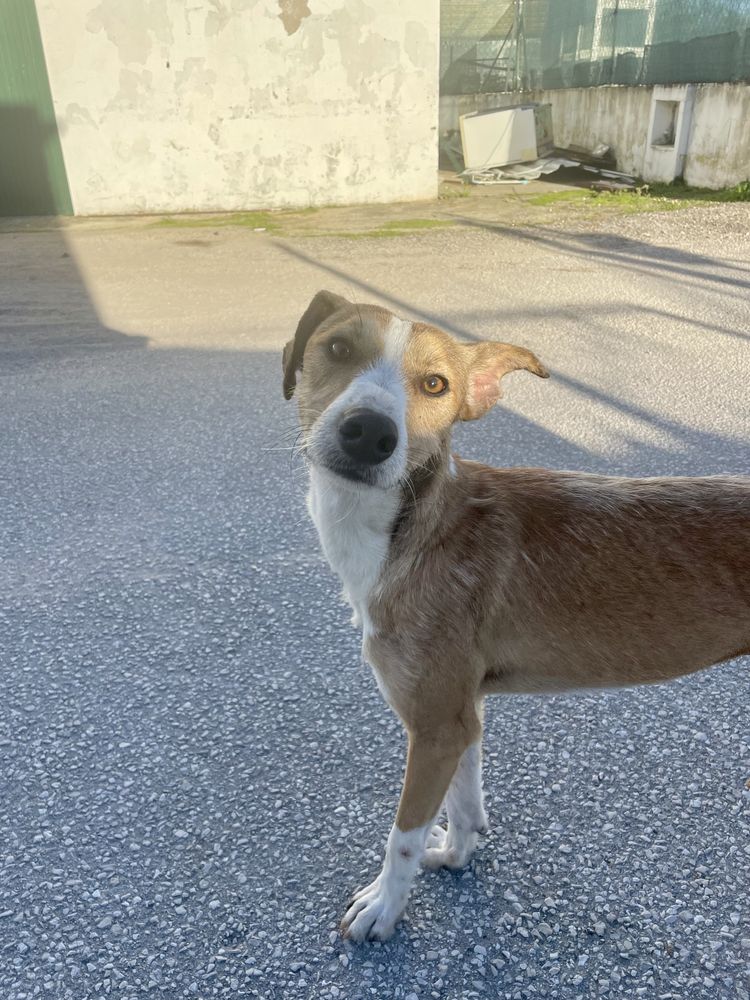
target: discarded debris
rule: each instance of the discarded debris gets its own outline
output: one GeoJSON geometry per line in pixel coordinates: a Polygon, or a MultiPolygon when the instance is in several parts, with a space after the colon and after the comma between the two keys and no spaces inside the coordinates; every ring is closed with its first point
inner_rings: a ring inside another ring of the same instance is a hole
{"type": "Polygon", "coordinates": [[[601,180],[590,183],[590,188],[595,191],[602,192],[611,192],[613,193],[625,191],[632,191],[636,190],[634,184],[629,182],[618,182],[611,180],[601,180]]]}
{"type": "Polygon", "coordinates": [[[464,171],[463,175],[473,184],[488,184],[514,182],[534,180],[545,174],[549,174],[563,167],[573,167],[579,165],[577,161],[555,157],[546,157],[523,163],[518,163],[481,171],[464,171]]]}
{"type": "Polygon", "coordinates": [[[446,135],[441,141],[441,150],[462,179],[477,185],[525,183],[564,168],[578,168],[600,176],[603,180],[595,183],[597,190],[629,190],[635,188],[636,178],[618,171],[614,151],[604,142],[590,150],[580,146],[556,147],[553,143],[551,105],[533,103],[462,115],[459,120],[464,169],[459,171],[459,154],[456,144],[446,135]]]}
{"type": "Polygon", "coordinates": [[[602,187],[601,190],[633,190],[636,185],[636,178],[620,172],[595,166],[567,156],[551,156],[523,163],[518,163],[486,170],[465,170],[459,175],[472,184],[490,184],[527,182],[552,173],[562,168],[578,168],[586,172],[600,176],[604,180],[593,182],[590,186],[607,183],[608,187],[602,187]]]}

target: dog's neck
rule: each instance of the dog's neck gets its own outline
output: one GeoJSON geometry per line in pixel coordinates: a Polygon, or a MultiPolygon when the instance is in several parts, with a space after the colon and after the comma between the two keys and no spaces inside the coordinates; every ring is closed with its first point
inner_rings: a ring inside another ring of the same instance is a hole
{"type": "Polygon", "coordinates": [[[317,529],[323,551],[329,563],[343,583],[345,597],[353,608],[355,625],[360,623],[367,629],[369,625],[368,605],[370,596],[378,580],[389,549],[391,533],[401,502],[401,489],[383,490],[347,482],[340,477],[316,467],[311,467],[308,509],[317,529]]]}
{"type": "Polygon", "coordinates": [[[355,624],[361,624],[367,632],[370,627],[368,606],[386,565],[392,546],[397,543],[399,548],[414,542],[412,535],[424,540],[428,537],[447,501],[447,494],[455,480],[455,468],[446,443],[445,450],[411,473],[403,483],[387,490],[352,483],[323,469],[311,465],[308,509],[318,532],[323,551],[332,568],[342,580],[345,598],[353,607],[355,624]]]}

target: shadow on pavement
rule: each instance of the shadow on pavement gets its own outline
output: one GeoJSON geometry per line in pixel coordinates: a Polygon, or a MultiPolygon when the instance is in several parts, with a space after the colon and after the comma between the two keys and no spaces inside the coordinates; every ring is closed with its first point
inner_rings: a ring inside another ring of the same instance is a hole
{"type": "MultiPolygon", "coordinates": [[[[65,240],[63,221],[53,215],[65,202],[70,212],[70,197],[54,118],[46,122],[32,105],[0,102],[0,214],[3,218],[0,233],[0,274],[13,275],[13,286],[4,288],[0,308],[0,374],[28,367],[41,359],[60,358],[77,351],[115,347],[145,347],[149,338],[129,335],[107,327],[100,319],[65,240]],[[40,218],[39,222],[26,218],[12,219],[12,213],[40,218]]],[[[33,71],[27,62],[40,61],[43,76],[34,85],[43,88],[51,104],[33,3],[21,11],[31,19],[24,22],[31,33],[29,51],[21,55],[16,85],[34,92],[33,71]]]]}
{"type": "Polygon", "coordinates": [[[698,279],[709,286],[713,284],[742,290],[750,288],[750,282],[747,278],[747,269],[730,264],[720,259],[634,239],[620,234],[575,232],[546,229],[539,227],[525,229],[480,221],[469,217],[456,215],[451,217],[463,225],[502,235],[508,238],[585,258],[608,262],[638,273],[653,275],[654,272],[662,272],[677,280],[681,278],[698,279]],[[738,272],[746,277],[740,278],[730,275],[698,273],[691,269],[710,267],[731,272],[738,272]]]}
{"type": "Polygon", "coordinates": [[[341,293],[350,296],[353,289],[357,289],[378,297],[395,310],[404,310],[459,337],[476,340],[477,336],[466,328],[453,324],[445,317],[418,308],[403,299],[394,296],[372,283],[359,278],[349,272],[324,262],[283,240],[276,238],[274,245],[284,253],[345,284],[347,289],[341,293]]]}
{"type": "MultiPolygon", "coordinates": [[[[554,317],[575,322],[584,316],[588,321],[616,319],[623,314],[623,306],[616,304],[581,303],[577,305],[569,302],[559,306],[551,305],[535,308],[503,309],[502,316],[498,317],[498,310],[477,310],[457,311],[454,315],[467,324],[485,322],[493,318],[500,318],[505,322],[520,320],[533,320],[544,321],[554,317]]],[[[653,325],[655,321],[664,320],[684,324],[707,334],[719,334],[741,340],[750,340],[750,332],[711,323],[697,317],[671,312],[648,305],[628,302],[626,306],[627,311],[643,321],[641,330],[628,329],[625,335],[628,340],[653,341],[653,325]]],[[[596,333],[600,336],[610,336],[612,331],[599,327],[596,333]]]]}
{"type": "Polygon", "coordinates": [[[13,275],[13,285],[4,289],[0,309],[0,375],[30,367],[41,361],[59,359],[77,353],[116,348],[145,348],[148,343],[148,337],[121,333],[103,323],[88,293],[81,275],[66,242],[63,224],[46,219],[44,224],[53,226],[43,232],[0,231],[0,270],[13,275]]]}

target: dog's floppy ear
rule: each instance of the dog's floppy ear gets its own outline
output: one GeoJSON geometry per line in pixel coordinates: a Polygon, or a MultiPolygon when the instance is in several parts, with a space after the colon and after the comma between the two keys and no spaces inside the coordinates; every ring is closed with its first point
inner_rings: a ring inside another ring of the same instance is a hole
{"type": "Polygon", "coordinates": [[[342,297],[326,290],[321,290],[314,296],[300,320],[298,324],[294,338],[285,345],[282,358],[283,378],[283,391],[285,399],[290,400],[296,386],[296,374],[302,367],[302,360],[305,348],[310,337],[318,327],[336,311],[351,307],[350,303],[342,297]]]}
{"type": "Polygon", "coordinates": [[[463,420],[473,420],[482,416],[502,397],[501,378],[513,370],[526,370],[542,378],[549,378],[549,373],[536,356],[530,350],[510,344],[491,342],[485,342],[472,345],[465,345],[464,349],[467,353],[467,393],[458,417],[463,420]]]}

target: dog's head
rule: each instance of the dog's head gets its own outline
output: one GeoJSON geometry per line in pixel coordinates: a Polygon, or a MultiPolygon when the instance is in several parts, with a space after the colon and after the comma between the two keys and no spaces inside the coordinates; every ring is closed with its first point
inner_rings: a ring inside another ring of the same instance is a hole
{"type": "Polygon", "coordinates": [[[353,303],[326,290],[316,294],[299,322],[294,338],[286,345],[283,355],[283,390],[288,400],[296,390],[307,455],[312,463],[353,482],[384,488],[396,487],[406,475],[444,452],[452,425],[459,420],[474,420],[489,410],[503,394],[499,382],[506,373],[523,368],[545,379],[549,374],[533,353],[521,347],[495,342],[465,344],[431,325],[399,319],[383,307],[353,303]]]}

